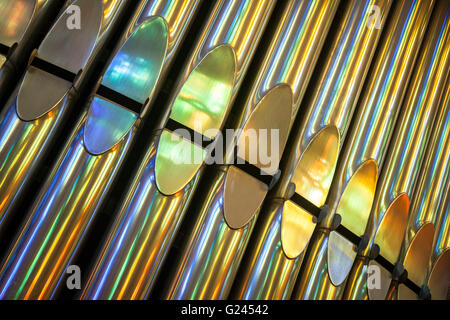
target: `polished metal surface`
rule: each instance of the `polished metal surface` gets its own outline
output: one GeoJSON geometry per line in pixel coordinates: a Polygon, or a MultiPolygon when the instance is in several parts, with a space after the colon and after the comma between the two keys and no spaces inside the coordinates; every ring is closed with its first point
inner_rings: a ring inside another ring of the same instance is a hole
{"type": "MultiPolygon", "coordinates": [[[[214,134],[207,136],[211,129],[220,128],[227,112],[234,84],[236,69],[234,52],[231,46],[225,44],[212,49],[200,62],[188,77],[172,106],[171,118],[176,121],[210,138],[215,138],[214,134]]],[[[186,142],[186,146],[178,149],[170,145],[177,138],[176,134],[165,130],[159,143],[155,161],[156,183],[162,194],[172,195],[183,189],[192,179],[202,165],[207,155],[205,151],[191,152],[191,143],[186,142]],[[179,159],[174,152],[187,157],[179,159]],[[201,160],[194,157],[200,153],[201,160]],[[173,173],[168,174],[169,167],[173,173]]]]}
{"type": "MultiPolygon", "coordinates": [[[[68,12],[64,12],[58,19],[39,47],[37,53],[38,57],[70,71],[76,74],[86,63],[94,47],[102,21],[102,5],[101,1],[78,0],[73,3],[80,7],[81,11],[88,13],[88,19],[82,19],[80,23],[80,30],[72,30],[67,27],[68,12]],[[79,50],[73,50],[74,47],[79,50]]],[[[18,94],[17,101],[17,112],[19,117],[25,121],[32,121],[44,115],[54,108],[68,90],[53,90],[53,86],[57,85],[55,77],[48,76],[46,72],[38,69],[32,69],[26,73],[18,94]]]]}
{"type": "Polygon", "coordinates": [[[86,230],[92,217],[91,212],[94,211],[102,197],[107,184],[98,184],[98,180],[107,181],[112,172],[120,165],[124,152],[128,147],[129,137],[109,153],[95,157],[90,156],[85,150],[83,144],[81,124],[77,126],[79,133],[72,137],[57,165],[51,175],[31,212],[26,223],[0,271],[0,298],[5,299],[48,299],[52,297],[70,260],[86,230]]]}
{"type": "MultiPolygon", "coordinates": [[[[84,290],[82,298],[89,299],[144,299],[151,291],[162,264],[177,232],[199,180],[202,164],[206,156],[206,150],[181,137],[177,133],[164,129],[161,134],[150,138],[150,143],[136,173],[132,178],[132,182],[97,262],[88,284],[84,290]],[[196,154],[200,156],[200,162],[174,163],[175,158],[191,157],[196,154]]],[[[177,80],[175,94],[171,99],[164,122],[170,117],[184,125],[207,135],[206,129],[220,129],[241,84],[242,80],[274,5],[274,1],[263,1],[239,0],[241,1],[218,1],[214,6],[205,26],[197,39],[196,44],[177,80]],[[195,120],[207,127],[196,128],[195,120]]],[[[242,250],[242,246],[237,245],[226,250],[242,250]]],[[[210,295],[209,288],[205,288],[203,292],[210,295]]],[[[222,186],[222,182],[218,182],[216,187],[222,186]]],[[[214,294],[220,294],[218,287],[214,294]]]]}
{"type": "MultiPolygon", "coordinates": [[[[16,245],[11,249],[0,274],[0,296],[17,299],[42,299],[52,297],[70,261],[83,239],[89,224],[93,219],[124,159],[138,127],[134,125],[129,130],[123,129],[134,123],[137,115],[129,115],[130,111],[96,96],[90,113],[85,113],[79,122],[41,192],[29,215],[29,219],[16,241],[16,245]],[[93,142],[86,138],[85,130],[93,129],[86,134],[91,135],[94,140],[100,129],[103,140],[93,142]],[[116,137],[116,133],[122,138],[107,150],[101,149],[116,137]],[[90,142],[91,150],[103,152],[96,155],[89,153],[85,140],[90,142]],[[118,127],[102,131],[101,125],[118,127]],[[104,138],[103,133],[111,133],[112,137],[104,138]],[[85,126],[87,118],[95,122],[85,126]]],[[[153,40],[160,44],[161,35],[155,36],[154,32],[163,32],[163,39],[165,34],[158,18],[147,20],[135,28],[134,32],[125,36],[121,41],[123,45],[116,53],[106,72],[108,81],[114,82],[114,70],[123,62],[121,54],[128,53],[127,68],[131,72],[127,75],[118,74],[124,85],[115,82],[111,89],[123,90],[133,98],[146,100],[145,95],[150,95],[156,81],[131,82],[134,87],[130,87],[130,79],[136,79],[136,71],[140,71],[142,64],[149,66],[154,63],[161,63],[161,46],[154,46],[154,51],[145,49],[150,45],[146,41],[153,40]],[[128,43],[132,48],[136,39],[145,40],[133,48],[137,50],[130,53],[128,43]]],[[[196,3],[192,2],[190,8],[195,7],[196,3]]],[[[152,69],[148,67],[147,71],[152,73],[152,69]]]]}
{"type": "MultiPolygon", "coordinates": [[[[243,130],[237,141],[238,150],[236,154],[266,173],[274,174],[278,167],[278,160],[268,161],[262,157],[260,148],[264,148],[281,156],[291,126],[331,22],[328,18],[334,15],[338,2],[312,1],[288,2],[281,15],[281,20],[275,31],[255,80],[243,106],[236,116],[235,128],[243,130]],[[272,151],[272,129],[278,129],[278,150],[272,151]],[[267,144],[259,142],[263,134],[259,130],[268,130],[269,136],[267,144]],[[259,147],[251,153],[249,148],[255,145],[259,147]],[[254,129],[257,135],[248,135],[254,129]],[[314,42],[307,36],[312,35],[314,42]]],[[[186,260],[173,271],[167,290],[167,297],[179,299],[184,298],[223,298],[227,297],[239,263],[242,258],[261,205],[267,191],[268,186],[245,173],[239,177],[235,174],[236,170],[232,165],[219,168],[227,173],[222,176],[225,182],[217,182],[213,185],[224,183],[226,188],[220,190],[210,187],[206,200],[202,199],[202,204],[196,219],[196,228],[189,233],[187,245],[182,248],[182,254],[186,260]],[[214,250],[209,253],[201,249],[205,242],[215,244],[214,250]],[[246,181],[252,181],[255,185],[254,192],[245,191],[246,181]],[[228,255],[224,256],[221,250],[228,247],[239,248],[228,255]],[[205,291],[197,292],[199,282],[205,291]],[[229,204],[232,202],[247,204],[239,206],[229,204]],[[216,269],[217,261],[222,261],[220,269],[216,269]],[[212,231],[220,226],[220,234],[212,231]],[[248,201],[245,196],[253,198],[248,201]],[[217,202],[210,202],[214,198],[217,202]]],[[[233,146],[228,146],[228,153],[233,150],[233,146]]]]}
{"type": "MultiPolygon", "coordinates": [[[[1,133],[0,156],[1,161],[0,178],[0,222],[11,211],[15,201],[20,201],[23,189],[29,182],[50,144],[56,137],[56,133],[60,129],[62,121],[68,112],[67,107],[74,98],[74,90],[71,83],[34,67],[29,66],[26,74],[18,90],[7,103],[9,107],[4,109],[0,117],[0,129],[1,133]],[[45,112],[39,117],[37,113],[45,112]]],[[[63,37],[68,35],[69,31],[66,27],[66,14],[62,14],[47,37],[52,39],[58,38],[60,34],[51,36],[55,30],[65,28],[62,32],[63,37]]],[[[86,63],[90,53],[93,49],[90,43],[88,47],[79,47],[77,51],[83,58],[81,68],[86,63]]],[[[105,9],[116,12],[123,2],[117,1],[108,1],[109,5],[105,9]]],[[[107,19],[101,17],[106,13],[102,12],[97,18],[91,18],[95,21],[100,19],[101,25],[97,27],[108,25],[112,20],[112,16],[107,19]]],[[[99,31],[90,30],[89,34],[95,42],[99,31]]],[[[45,48],[45,40],[39,48],[45,48]]],[[[56,56],[58,52],[56,51],[52,54],[56,56]]]]}
{"type": "Polygon", "coordinates": [[[427,282],[429,289],[430,287],[431,296],[433,300],[446,300],[448,297],[448,293],[450,281],[450,249],[447,249],[440,255],[434,264],[427,282]]]}
{"type": "MultiPolygon", "coordinates": [[[[450,166],[449,128],[450,122],[450,90],[447,82],[439,104],[435,123],[431,135],[431,139],[425,152],[426,159],[420,171],[421,179],[415,189],[411,199],[409,220],[398,261],[402,263],[408,271],[409,277],[414,283],[425,284],[431,256],[435,260],[440,253],[447,248],[435,250],[440,247],[437,224],[438,219],[448,215],[448,201],[450,166]]],[[[408,290],[399,290],[399,295],[392,298],[404,299],[408,297],[401,294],[408,290]]]]}
{"type": "MultiPolygon", "coordinates": [[[[13,1],[9,0],[0,0],[0,43],[10,47],[15,43],[20,41],[28,26],[33,16],[42,6],[46,0],[17,0],[13,1]]],[[[3,64],[0,60],[0,66],[3,64]]]]}
{"type": "Polygon", "coordinates": [[[71,4],[78,6],[83,14],[83,19],[80,19],[80,29],[69,29],[67,23],[70,13],[67,11],[62,14],[44,39],[38,49],[37,56],[56,65],[72,72],[76,73],[82,68],[92,51],[99,33],[103,18],[103,5],[102,1],[82,0],[75,0],[71,4]],[[78,48],[80,51],[73,49],[78,48]]]}
{"type": "MultiPolygon", "coordinates": [[[[338,152],[341,146],[341,137],[344,137],[368,68],[379,38],[380,30],[367,28],[367,22],[370,5],[380,5],[383,22],[391,1],[364,2],[351,1],[343,4],[342,20],[329,48],[326,60],[318,69],[320,71],[316,85],[310,96],[305,97],[303,115],[299,128],[295,133],[295,143],[286,150],[288,154],[282,170],[280,182],[271,196],[275,198],[283,198],[291,181],[295,183],[295,191],[319,206],[324,203],[334,170],[338,152]]],[[[278,208],[270,206],[262,216],[264,220],[257,228],[254,240],[257,245],[252,246],[248,257],[243,263],[245,267],[242,275],[243,283],[236,296],[243,298],[272,298],[276,299],[289,298],[302,262],[308,239],[312,236],[312,226],[304,229],[295,224],[289,226],[281,222],[288,220],[289,211],[284,216],[283,207],[278,208]],[[281,287],[267,286],[260,284],[267,278],[279,281],[281,287]],[[303,234],[300,241],[293,237],[280,237],[280,233],[285,235],[299,233],[303,234]],[[287,253],[282,249],[290,248],[287,253]]],[[[299,214],[308,220],[306,211],[299,210],[299,214]]]]}
{"type": "MultiPolygon", "coordinates": [[[[270,1],[263,3],[247,1],[241,2],[218,2],[214,9],[211,18],[206,27],[206,31],[201,35],[198,45],[180,78],[180,90],[171,107],[170,118],[210,138],[214,138],[216,134],[211,134],[211,129],[219,129],[228,114],[230,103],[234,100],[237,90],[240,86],[243,74],[248,67],[251,56],[250,52],[257,44],[274,3],[270,1]]],[[[194,158],[190,161],[176,161],[161,152],[168,149],[160,142],[156,157],[156,183],[159,189],[163,194],[172,195],[184,189],[189,182],[199,170],[203,162],[194,158]],[[176,168],[178,174],[168,174],[162,169],[168,166],[176,168]]],[[[200,160],[206,160],[206,154],[200,153],[200,160]]],[[[166,134],[176,139],[173,135],[166,130],[166,134]]]]}
{"type": "MultiPolygon", "coordinates": [[[[433,240],[435,229],[433,223],[425,223],[416,233],[414,237],[408,247],[403,263],[406,270],[408,270],[408,278],[415,283],[423,283],[426,273],[432,249],[433,240]]],[[[402,297],[399,293],[399,298],[402,299],[402,297]]]]}
{"type": "MultiPolygon", "coordinates": [[[[151,96],[159,77],[164,62],[167,49],[167,27],[162,17],[156,17],[147,20],[137,27],[135,31],[119,50],[111,62],[102,79],[101,84],[138,102],[144,104],[149,96],[151,96]]],[[[131,111],[100,98],[95,97],[88,113],[84,133],[85,148],[92,154],[100,154],[109,150],[122,140],[132,128],[139,115],[131,111]]]]}
{"type": "Polygon", "coordinates": [[[30,66],[27,71],[20,87],[16,100],[16,112],[19,118],[24,122],[30,122],[40,118],[59,106],[59,102],[66,96],[72,87],[72,83],[62,80],[56,76],[34,67],[30,66]]]}
{"type": "Polygon", "coordinates": [[[430,143],[430,147],[426,164],[421,172],[427,172],[426,179],[422,181],[416,191],[417,195],[417,200],[414,204],[419,212],[416,218],[416,225],[423,221],[432,221],[436,227],[436,231],[433,248],[433,261],[450,247],[450,149],[448,141],[450,141],[450,76],[449,74],[445,92],[443,93],[434,130],[432,134],[433,139],[430,143]]]}
{"type": "Polygon", "coordinates": [[[0,54],[0,69],[2,65],[3,67],[4,62],[6,61],[6,57],[0,54]]]}
{"type": "Polygon", "coordinates": [[[268,300],[300,299],[315,300],[442,300],[450,298],[450,0],[202,0],[0,0],[0,124],[0,299],[52,299],[115,300],[138,299],[213,300],[219,299],[268,300]]]}
{"type": "MultiPolygon", "coordinates": [[[[390,23],[384,27],[383,34],[370,72],[367,76],[367,82],[359,99],[357,111],[354,116],[352,126],[347,134],[348,139],[340,154],[334,178],[330,188],[326,203],[331,211],[322,222],[321,227],[330,229],[336,212],[342,216],[342,225],[358,236],[364,233],[371,209],[380,167],[383,163],[392,133],[414,64],[434,3],[430,1],[412,1],[406,0],[393,3],[390,23]]],[[[314,273],[310,279],[307,273],[300,275],[298,289],[298,293],[294,296],[301,299],[318,299],[339,298],[342,294],[347,276],[350,271],[356,253],[351,242],[346,239],[333,244],[331,237],[328,241],[328,250],[337,250],[337,253],[328,253],[328,257],[340,257],[323,263],[323,258],[316,255],[312,248],[308,254],[308,259],[315,260],[327,269],[328,277],[317,277],[314,273]],[[314,292],[306,289],[311,287],[326,288],[334,286],[334,297],[330,292],[319,289],[314,292]],[[348,267],[343,271],[342,261],[345,257],[349,260],[344,264],[348,267]]]]}
{"type": "Polygon", "coordinates": [[[105,99],[94,97],[85,122],[84,135],[84,144],[88,152],[95,155],[101,154],[109,150],[122,140],[132,128],[138,116],[134,113],[124,108],[105,99]]]}
{"type": "MultiPolygon", "coordinates": [[[[426,283],[430,284],[430,290],[439,292],[437,300],[448,290],[448,283],[444,281],[449,276],[440,274],[439,286],[433,275],[433,271],[440,259],[445,267],[447,259],[442,256],[448,249],[448,228],[450,176],[450,147],[448,143],[450,131],[450,78],[447,83],[438,108],[438,112],[431,136],[431,140],[426,151],[426,160],[421,170],[422,179],[415,189],[410,209],[410,217],[399,261],[406,263],[407,259],[412,266],[416,279],[421,284],[426,283]],[[435,226],[434,240],[429,244],[428,232],[423,240],[415,240],[420,230],[430,224],[435,226]],[[411,248],[413,242],[418,242],[417,251],[411,248]],[[428,267],[428,272],[422,267],[425,263],[428,267]],[[428,282],[426,281],[427,273],[429,274],[428,282]]],[[[441,270],[438,265],[437,270],[441,270]]]]}
{"type": "MultiPolygon", "coordinates": [[[[370,243],[361,256],[368,256],[374,242],[379,246],[381,255],[393,264],[397,262],[405,232],[409,214],[409,203],[415,186],[419,180],[420,168],[424,158],[426,148],[432,129],[431,125],[438,111],[440,99],[443,95],[450,67],[450,10],[444,0],[438,4],[432,17],[416,62],[416,66],[406,94],[397,124],[387,154],[379,180],[371,213],[365,233],[370,236],[370,243]]],[[[364,287],[354,287],[347,285],[345,296],[355,298],[359,293],[363,296],[367,294],[364,287]]],[[[362,277],[362,274],[353,273],[351,277],[362,277]]],[[[380,292],[389,288],[385,287],[380,289],[372,289],[380,292]]]]}

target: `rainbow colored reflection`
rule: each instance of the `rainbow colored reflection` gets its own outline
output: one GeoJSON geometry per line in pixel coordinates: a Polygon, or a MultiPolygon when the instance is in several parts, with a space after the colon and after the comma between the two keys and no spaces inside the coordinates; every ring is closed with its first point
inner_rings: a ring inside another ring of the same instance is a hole
{"type": "Polygon", "coordinates": [[[168,37],[166,24],[161,17],[156,17],[146,21],[139,26],[127,40],[114,57],[103,77],[102,82],[103,85],[136,101],[143,104],[152,93],[158,80],[166,55],[168,37]]]}
{"type": "Polygon", "coordinates": [[[138,116],[133,112],[109,101],[95,96],[92,102],[86,122],[84,132],[85,135],[84,140],[86,149],[93,154],[100,154],[107,151],[116,144],[130,131],[138,116]]]}
{"type": "Polygon", "coordinates": [[[32,174],[37,164],[43,155],[43,151],[49,140],[54,138],[57,127],[57,123],[64,113],[67,98],[62,100],[60,104],[62,107],[50,112],[44,116],[36,120],[29,122],[25,122],[20,119],[16,112],[16,103],[13,103],[3,114],[4,116],[0,124],[0,211],[0,227],[3,220],[7,214],[11,211],[20,195],[22,189],[32,174]]]}
{"type": "MultiPolygon", "coordinates": [[[[20,41],[35,12],[44,1],[40,0],[41,4],[35,0],[0,0],[0,43],[1,43],[7,46],[11,46],[16,42],[20,41]]],[[[2,64],[0,60],[0,67],[2,64]]]]}
{"type": "Polygon", "coordinates": [[[70,142],[61,159],[29,216],[26,224],[21,231],[0,272],[0,299],[48,299],[52,297],[71,259],[94,216],[95,210],[101,201],[111,181],[112,174],[118,170],[131,139],[127,139],[108,153],[100,156],[93,156],[87,153],[83,144],[83,131],[79,124],[78,133],[70,142]]]}

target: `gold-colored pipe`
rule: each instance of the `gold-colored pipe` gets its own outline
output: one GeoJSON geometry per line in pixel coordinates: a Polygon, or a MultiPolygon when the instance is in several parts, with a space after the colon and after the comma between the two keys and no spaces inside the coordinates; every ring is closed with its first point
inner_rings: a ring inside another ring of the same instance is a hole
{"type": "MultiPolygon", "coordinates": [[[[39,11],[47,0],[20,0],[14,1],[4,0],[0,0],[0,44],[10,48],[14,43],[18,43],[22,38],[25,32],[33,18],[39,11]]],[[[6,60],[6,57],[0,53],[0,69],[6,60]]]]}
{"type": "MultiPolygon", "coordinates": [[[[196,187],[206,159],[206,151],[198,145],[180,137],[179,132],[166,128],[156,133],[150,140],[149,146],[120,209],[88,283],[81,298],[90,299],[144,299],[150,292],[196,187]]],[[[176,90],[161,126],[164,127],[170,115],[170,120],[213,139],[217,133],[210,134],[210,129],[220,129],[229,112],[230,106],[234,100],[269,17],[274,6],[275,1],[238,0],[240,1],[218,1],[213,9],[204,31],[200,35],[196,46],[176,84],[176,90]]]]}
{"type": "MultiPolygon", "coordinates": [[[[267,173],[275,173],[288,136],[292,121],[296,114],[337,6],[338,1],[290,1],[281,14],[281,20],[274,33],[263,62],[240,114],[234,116],[240,119],[235,125],[234,130],[243,129],[243,134],[237,138],[238,151],[237,156],[251,163],[252,156],[255,166],[267,173]],[[257,156],[258,150],[251,151],[245,140],[246,134],[252,130],[269,130],[277,130],[278,156],[268,164],[257,156]]],[[[268,186],[234,165],[224,165],[217,168],[208,191],[200,200],[195,201],[196,213],[194,227],[187,234],[179,251],[180,263],[175,266],[167,282],[165,296],[169,299],[222,299],[227,298],[236,273],[258,214],[259,209],[268,191],[268,186]]],[[[227,146],[227,150],[234,150],[233,146],[227,146]]]]}
{"type": "MultiPolygon", "coordinates": [[[[418,286],[426,283],[427,270],[430,264],[430,259],[437,260],[442,255],[442,266],[448,266],[444,245],[442,245],[437,222],[440,217],[445,219],[448,214],[448,203],[450,167],[450,144],[448,143],[450,135],[450,91],[449,80],[439,106],[430,142],[425,153],[427,157],[420,174],[422,178],[416,187],[411,199],[410,214],[406,234],[398,261],[403,264],[408,273],[408,278],[418,286]],[[433,254],[433,237],[436,249],[433,254]]],[[[448,290],[448,284],[445,283],[445,276],[448,277],[448,269],[441,273],[439,264],[435,276],[431,277],[430,290],[436,293],[448,290]],[[438,281],[436,275],[443,276],[438,281]]],[[[392,294],[387,298],[396,299],[417,299],[417,295],[403,284],[395,283],[392,294]]],[[[445,229],[449,225],[441,225],[445,229]]],[[[444,12],[448,14],[448,9],[444,12]]]]}
{"type": "MultiPolygon", "coordinates": [[[[430,292],[432,300],[444,300],[448,298],[450,283],[450,240],[449,236],[450,222],[450,191],[447,190],[447,196],[445,201],[446,205],[441,207],[437,215],[439,220],[438,221],[434,240],[433,249],[430,262],[428,269],[427,280],[426,282],[430,292]]],[[[447,117],[447,124],[443,126],[447,128],[446,136],[448,142],[448,136],[450,125],[450,114],[447,117]]],[[[450,179],[447,178],[447,189],[450,187],[450,179]]],[[[450,99],[447,97],[447,107],[448,106],[450,99]]],[[[447,92],[447,96],[450,97],[450,92],[447,92]]],[[[448,84],[450,87],[450,80],[448,84]]]]}
{"type": "MultiPolygon", "coordinates": [[[[97,94],[91,97],[89,110],[83,114],[52,171],[30,213],[28,219],[9,254],[1,270],[0,279],[0,296],[4,298],[23,299],[45,299],[53,296],[70,261],[82,241],[90,222],[94,217],[122,163],[141,121],[138,114],[115,102],[97,94]]],[[[175,48],[168,45],[179,42],[177,38],[184,36],[198,5],[198,1],[183,2],[167,0],[163,1],[164,6],[150,5],[155,10],[139,13],[147,18],[130,32],[126,32],[117,44],[115,54],[101,80],[101,85],[119,93],[141,105],[149,104],[153,97],[155,86],[170,64],[175,48]],[[179,24],[177,28],[168,25],[168,21],[179,24]],[[180,7],[188,12],[180,14],[180,7]],[[178,30],[170,35],[167,30],[178,30]]]]}
{"type": "MultiPolygon", "coordinates": [[[[69,112],[68,108],[77,97],[77,85],[30,65],[18,90],[7,103],[8,107],[0,114],[0,228],[1,223],[21,200],[24,190],[35,173],[51,143],[57,136],[69,112]]],[[[80,1],[74,2],[87,14],[81,21],[80,27],[84,29],[83,36],[67,28],[67,13],[62,14],[37,50],[36,57],[66,69],[74,74],[81,72],[89,64],[92,51],[97,50],[102,37],[110,24],[119,13],[123,5],[123,0],[107,1],[108,6],[103,7],[102,2],[80,1]],[[74,45],[79,50],[73,50],[74,45]]]]}
{"type": "Polygon", "coordinates": [[[239,276],[236,282],[234,296],[241,299],[285,299],[290,297],[300,268],[304,252],[316,224],[310,215],[293,202],[285,199],[291,181],[295,181],[295,192],[299,193],[318,206],[322,205],[325,200],[340,145],[340,135],[344,136],[372,57],[374,53],[381,31],[375,28],[368,27],[371,6],[375,5],[379,7],[383,24],[392,1],[349,1],[344,4],[340,27],[332,41],[329,53],[323,65],[319,70],[320,74],[313,92],[301,103],[305,108],[297,131],[293,132],[292,141],[286,148],[287,156],[281,165],[282,172],[279,185],[269,194],[270,199],[260,215],[243,261],[239,276]]]}
{"type": "Polygon", "coordinates": [[[358,103],[358,108],[348,132],[346,144],[341,151],[333,180],[326,201],[329,211],[319,225],[319,229],[311,241],[312,245],[307,251],[305,257],[294,297],[300,299],[339,299],[342,295],[346,279],[350,271],[357,253],[356,245],[336,231],[331,229],[335,223],[335,213],[340,214],[343,226],[356,236],[363,236],[371,209],[379,170],[384,160],[389,142],[415,61],[434,3],[430,1],[412,0],[394,1],[390,23],[384,28],[382,38],[365,86],[358,103]]]}
{"type": "MultiPolygon", "coordinates": [[[[379,245],[379,253],[393,265],[397,262],[405,232],[409,214],[409,204],[414,186],[418,183],[421,163],[425,157],[425,151],[432,129],[430,125],[434,121],[445,87],[450,67],[450,8],[447,2],[441,1],[436,5],[414,69],[397,123],[378,183],[371,212],[365,234],[369,235],[369,244],[365,250],[359,254],[348,278],[343,298],[360,300],[365,299],[384,299],[390,282],[385,279],[380,280],[380,286],[367,286],[368,268],[384,268],[374,260],[368,260],[374,244],[379,245]],[[387,286],[381,286],[381,283],[387,283],[387,286]]],[[[380,275],[387,274],[385,269],[380,275]]]]}
{"type": "MultiPolygon", "coordinates": [[[[440,208],[437,215],[438,219],[431,257],[426,280],[432,300],[444,300],[448,299],[448,292],[450,285],[450,244],[449,233],[448,231],[450,227],[449,217],[450,213],[450,191],[446,190],[447,196],[443,203],[444,205],[440,208]]],[[[450,126],[450,116],[447,116],[447,124],[444,126],[448,129],[446,135],[448,140],[448,133],[450,126]]],[[[450,184],[450,179],[447,177],[447,189],[450,184]]]]}
{"type": "MultiPolygon", "coordinates": [[[[442,196],[447,194],[446,199],[442,199],[438,208],[435,237],[433,243],[433,249],[428,270],[426,282],[433,300],[443,300],[448,299],[448,291],[450,287],[450,214],[450,175],[447,171],[447,181],[442,185],[447,187],[441,193],[442,196]]],[[[443,127],[440,131],[441,141],[447,141],[448,146],[450,131],[450,113],[447,111],[447,117],[441,119],[437,127],[443,127]]],[[[450,110],[450,79],[447,84],[447,88],[446,97],[447,101],[444,105],[444,110],[450,110]]],[[[450,165],[447,162],[447,169],[450,165]]]]}

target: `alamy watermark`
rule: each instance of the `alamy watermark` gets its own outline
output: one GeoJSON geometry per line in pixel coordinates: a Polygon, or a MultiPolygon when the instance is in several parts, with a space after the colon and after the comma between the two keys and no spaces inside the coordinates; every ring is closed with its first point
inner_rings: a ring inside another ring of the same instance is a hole
{"type": "Polygon", "coordinates": [[[75,265],[69,265],[66,271],[66,273],[70,276],[68,276],[66,281],[66,285],[69,290],[75,290],[73,289],[80,290],[81,288],[81,270],[79,266],[75,265]]]}
{"type": "Polygon", "coordinates": [[[369,8],[369,16],[367,20],[367,27],[371,29],[373,28],[377,29],[381,29],[381,8],[376,5],[371,5],[369,8]]]}
{"type": "Polygon", "coordinates": [[[377,290],[381,289],[381,271],[378,265],[370,265],[368,266],[367,275],[367,288],[371,290],[377,289],[377,290]]]}
{"type": "Polygon", "coordinates": [[[75,5],[71,4],[73,5],[68,6],[65,12],[65,13],[70,16],[66,19],[66,25],[69,30],[80,30],[81,28],[81,10],[79,6],[75,5]]]}
{"type": "Polygon", "coordinates": [[[259,167],[262,175],[271,175],[277,171],[279,162],[280,148],[279,129],[255,129],[251,128],[244,130],[225,129],[225,136],[220,130],[214,129],[210,129],[202,131],[201,127],[195,126],[193,138],[187,129],[176,129],[170,137],[172,146],[171,151],[171,159],[176,164],[202,164],[204,161],[207,165],[218,164],[243,164],[246,162],[259,167]],[[199,146],[204,145],[210,139],[206,137],[214,137],[214,142],[207,145],[205,149],[201,148],[186,148],[186,140],[190,141],[199,146]]]}

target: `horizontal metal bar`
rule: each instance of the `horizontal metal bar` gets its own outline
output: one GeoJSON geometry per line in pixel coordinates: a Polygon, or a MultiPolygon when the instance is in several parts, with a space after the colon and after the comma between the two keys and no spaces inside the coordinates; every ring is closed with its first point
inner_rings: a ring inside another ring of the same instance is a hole
{"type": "Polygon", "coordinates": [[[322,209],[319,208],[306,198],[301,195],[297,193],[294,193],[290,200],[291,200],[298,205],[303,208],[303,209],[317,218],[319,218],[320,213],[322,209]]]}
{"type": "Polygon", "coordinates": [[[56,76],[65,80],[69,82],[73,82],[76,78],[76,74],[72,72],[58,66],[42,59],[35,57],[31,63],[32,66],[40,69],[46,72],[56,76]]]}
{"type": "Polygon", "coordinates": [[[98,95],[105,98],[134,112],[138,114],[140,114],[145,104],[143,104],[120,93],[103,85],[100,85],[97,91],[97,95],[98,95]]]}
{"type": "MultiPolygon", "coordinates": [[[[101,84],[97,91],[98,95],[129,109],[134,112],[140,113],[143,107],[142,104],[120,93],[101,84]]],[[[166,127],[169,131],[174,131],[178,129],[183,129],[189,132],[190,136],[185,138],[205,149],[214,141],[175,120],[169,118],[166,127]],[[201,135],[201,144],[198,144],[197,139],[192,139],[197,135],[201,135]]],[[[70,82],[74,81],[76,76],[74,73],[39,58],[35,57],[32,62],[31,65],[44,71],[50,73],[70,82]]],[[[269,186],[273,179],[273,175],[261,174],[261,169],[236,156],[234,160],[237,160],[233,165],[265,184],[269,186]]],[[[295,193],[290,199],[306,211],[317,218],[319,218],[321,209],[299,194],[295,193]]],[[[335,231],[357,246],[361,243],[361,238],[342,225],[339,225],[335,231]]],[[[391,273],[393,272],[394,266],[382,256],[378,255],[375,259],[378,263],[391,273]]],[[[418,295],[422,289],[408,278],[402,283],[418,295]]],[[[10,48],[6,46],[0,43],[0,54],[6,55],[10,48]]]]}

